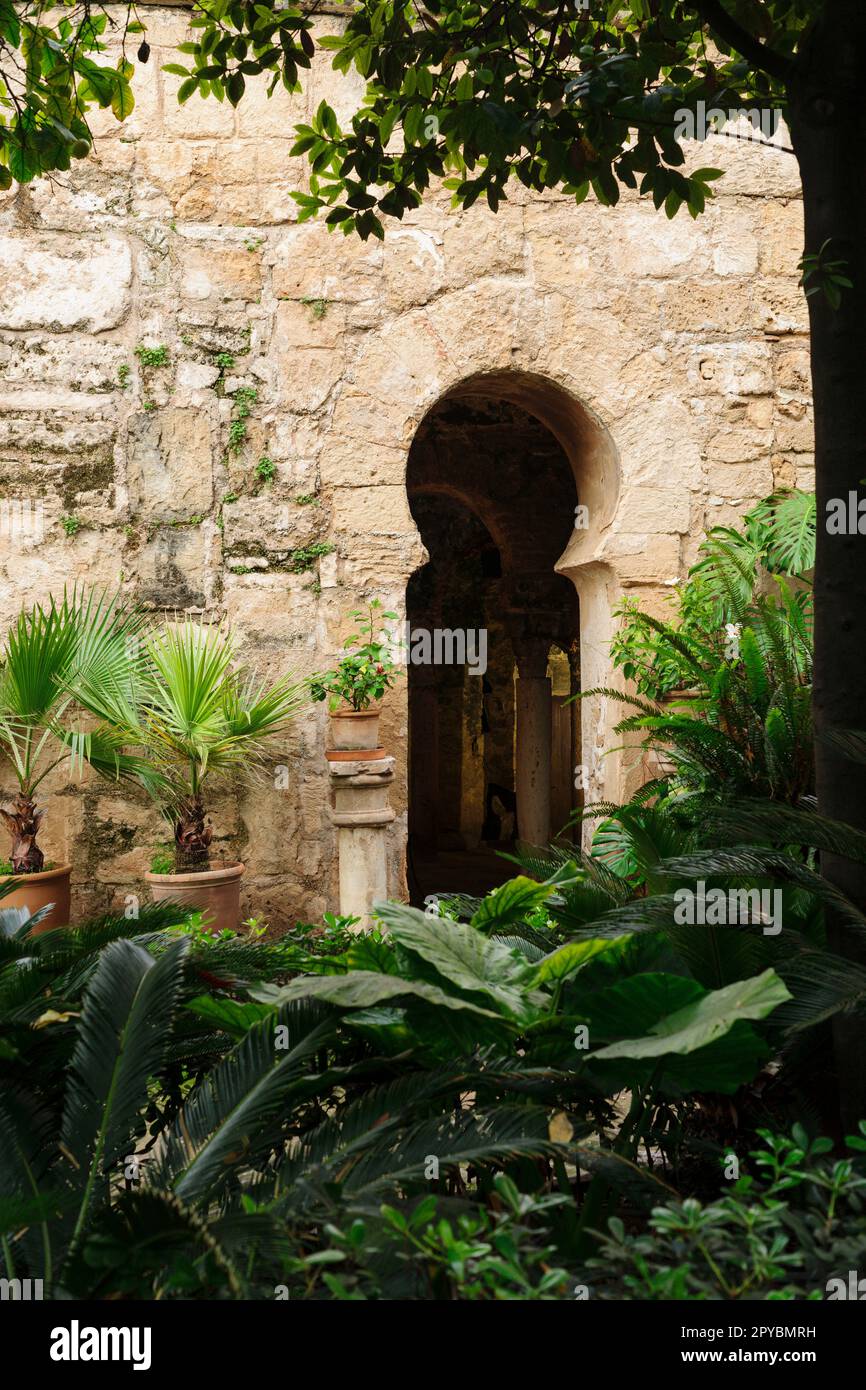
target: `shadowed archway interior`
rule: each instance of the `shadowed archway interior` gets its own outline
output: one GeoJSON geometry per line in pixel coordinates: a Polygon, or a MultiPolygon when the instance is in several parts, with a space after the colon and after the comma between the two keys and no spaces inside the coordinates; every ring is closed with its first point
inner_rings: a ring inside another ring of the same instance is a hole
{"type": "Polygon", "coordinates": [[[580,761],[580,711],[568,698],[580,689],[578,597],[572,582],[554,570],[573,533],[578,497],[573,468],[555,435],[520,403],[506,399],[482,380],[442,399],[421,422],[410,452],[407,476],[408,502],[430,559],[411,578],[407,592],[409,639],[409,885],[413,902],[446,891],[480,894],[509,876],[514,867],[498,855],[520,841],[539,844],[561,831],[581,796],[574,786],[574,769],[580,761]]]}

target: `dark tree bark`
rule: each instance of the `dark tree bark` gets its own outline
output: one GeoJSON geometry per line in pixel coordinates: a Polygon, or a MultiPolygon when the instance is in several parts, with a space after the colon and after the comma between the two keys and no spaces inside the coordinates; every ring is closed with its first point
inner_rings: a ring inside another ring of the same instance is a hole
{"type": "Polygon", "coordinates": [[[43,819],[44,812],[38,810],[33,800],[22,794],[17,797],[11,811],[0,810],[0,815],[13,838],[11,861],[13,874],[27,874],[40,872],[44,865],[44,855],[36,843],[36,837],[43,819]]]}
{"type": "Polygon", "coordinates": [[[183,804],[179,809],[175,829],[175,849],[176,867],[178,872],[206,871],[210,868],[209,848],[212,837],[212,828],[205,820],[205,813],[201,802],[196,799],[183,804]]]}
{"type": "MultiPolygon", "coordinates": [[[[847,262],[843,271],[854,283],[835,311],[821,291],[810,296],[811,360],[815,415],[817,538],[814,598],[815,611],[814,714],[816,741],[816,777],[820,812],[866,831],[866,766],[852,762],[825,740],[830,731],[866,728],[866,536],[828,534],[827,505],[831,499],[866,498],[866,224],[866,173],[863,69],[866,64],[866,4],[861,0],[827,0],[822,16],[805,39],[789,79],[791,135],[802,176],[806,251],[816,255],[828,240],[827,257],[847,262]]],[[[866,1021],[852,1014],[836,1019],[834,1038],[843,1121],[848,1128],[866,1116],[866,1021]]],[[[826,877],[866,911],[866,868],[838,855],[823,855],[821,868],[826,877]]],[[[830,922],[831,946],[850,958],[858,956],[849,934],[830,922]]]]}

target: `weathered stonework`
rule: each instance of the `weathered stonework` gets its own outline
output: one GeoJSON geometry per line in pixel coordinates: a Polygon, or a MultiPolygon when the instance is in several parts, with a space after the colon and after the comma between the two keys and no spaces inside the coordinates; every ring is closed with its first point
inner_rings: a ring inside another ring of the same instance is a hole
{"type": "MultiPolygon", "coordinates": [[[[135,73],[136,110],[123,126],[96,113],[97,154],[59,178],[0,195],[0,497],[42,500],[45,537],[0,536],[0,620],[75,579],[122,589],[150,604],[229,616],[246,656],[264,671],[308,674],[330,663],[344,634],[346,611],[374,594],[404,612],[407,581],[426,558],[405,492],[409,448],[427,411],[468,381],[533,413],[556,437],[574,469],[578,497],[590,507],[590,528],[575,533],[558,565],[580,592],[583,684],[605,683],[611,608],[625,591],[637,592],[659,612],[708,526],[732,521],[777,485],[810,485],[812,436],[805,310],[796,267],[802,240],[797,170],[790,154],[717,138],[696,150],[696,163],[729,169],[704,217],[669,221],[630,195],[614,210],[514,188],[501,212],[453,213],[443,192],[368,244],[297,221],[291,190],[305,187],[306,165],[289,157],[293,128],[326,96],[343,117],[355,109],[362,87],[319,58],[302,97],[252,86],[237,112],[214,101],[175,102],[176,79],[160,71],[186,36],[186,12],[147,6],[151,61],[135,73]],[[135,355],[138,345],[167,347],[167,364],[147,367],[135,355]],[[245,392],[250,411],[237,452],[228,437],[245,392]],[[269,485],[255,476],[262,456],[276,465],[269,485]],[[61,518],[81,523],[68,537],[61,518]]],[[[336,906],[335,844],[324,759],[324,706],[302,714],[273,763],[287,768],[285,791],[269,780],[220,794],[212,810],[221,846],[246,860],[245,906],[277,924],[336,906]]],[[[142,798],[89,778],[50,797],[46,854],[73,862],[78,910],[108,906],[142,890],[142,873],[165,830],[142,798]]],[[[406,823],[406,682],[385,709],[382,735],[396,762],[389,860],[392,892],[401,891],[406,823]]],[[[593,794],[623,791],[629,770],[604,755],[616,711],[586,701],[582,736],[593,794]]]]}

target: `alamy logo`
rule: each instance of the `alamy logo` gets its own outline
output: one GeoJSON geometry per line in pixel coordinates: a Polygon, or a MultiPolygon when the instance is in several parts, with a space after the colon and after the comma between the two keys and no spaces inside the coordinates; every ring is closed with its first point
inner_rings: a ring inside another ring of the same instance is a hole
{"type": "Polygon", "coordinates": [[[43,1279],[34,1279],[0,1278],[0,1301],[41,1301],[43,1297],[43,1279]]]}
{"type": "Polygon", "coordinates": [[[848,1270],[847,1282],[841,1277],[830,1278],[826,1283],[827,1301],[866,1301],[866,1278],[858,1279],[858,1271],[848,1270]]]}
{"type": "Polygon", "coordinates": [[[393,636],[388,643],[392,661],[398,665],[451,665],[466,666],[469,675],[483,676],[487,668],[487,629],[414,628],[406,621],[403,636],[393,636]]]}
{"type": "Polygon", "coordinates": [[[732,889],[712,888],[707,891],[705,880],[698,880],[695,890],[683,887],[674,892],[674,922],[679,925],[761,925],[763,935],[774,936],[781,932],[782,892],[778,889],[732,889]]]}
{"type": "Polygon", "coordinates": [[[750,128],[742,133],[742,138],[755,140],[764,143],[773,143],[779,132],[781,113],[777,108],[745,108],[725,110],[714,107],[708,109],[705,101],[699,100],[694,111],[684,108],[677,109],[675,115],[674,136],[676,140],[695,140],[703,143],[710,135],[723,133],[727,124],[735,125],[745,120],[750,128]]]}
{"type": "Polygon", "coordinates": [[[51,1333],[50,1359],[60,1362],[76,1362],[120,1361],[133,1362],[133,1370],[148,1370],[151,1365],[151,1329],[147,1327],[102,1327],[82,1326],[74,1318],[69,1327],[55,1327],[51,1333]]]}
{"type": "Polygon", "coordinates": [[[866,498],[858,498],[856,491],[850,490],[846,498],[831,498],[826,501],[826,527],[828,535],[849,535],[866,534],[866,498]]]}

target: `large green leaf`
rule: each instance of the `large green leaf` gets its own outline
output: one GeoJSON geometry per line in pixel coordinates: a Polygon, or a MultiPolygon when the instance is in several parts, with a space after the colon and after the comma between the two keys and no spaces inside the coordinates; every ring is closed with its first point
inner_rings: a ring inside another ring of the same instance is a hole
{"type": "Polygon", "coordinates": [[[528,998],[535,970],[523,956],[496,940],[487,938],[476,927],[425,914],[416,909],[400,904],[388,903],[377,905],[377,912],[388,927],[391,935],[403,948],[420,957],[435,969],[439,976],[464,991],[483,995],[494,1000],[501,1010],[517,1018],[524,1018],[536,1012],[541,1001],[528,998]]]}
{"type": "Polygon", "coordinates": [[[270,1015],[271,1009],[267,1004],[248,1001],[244,1002],[210,995],[201,995],[188,1002],[186,1007],[203,1019],[239,1039],[254,1025],[270,1015]]]}
{"type": "Polygon", "coordinates": [[[255,999],[277,1006],[303,999],[314,999],[348,1009],[365,1009],[402,997],[414,997],[427,1003],[453,1010],[467,1010],[487,1018],[498,1018],[497,1014],[455,994],[451,994],[426,981],[402,979],[396,976],[379,974],[371,971],[357,971],[338,976],[300,977],[283,987],[264,984],[252,986],[249,992],[255,999]]]}
{"type": "Polygon", "coordinates": [[[710,992],[705,992],[693,982],[670,976],[640,976],[613,987],[621,1005],[630,999],[636,1007],[636,1016],[632,1017],[630,1034],[621,1040],[608,1045],[593,1054],[596,1059],[630,1058],[635,1059],[655,1058],[692,1053],[724,1037],[737,1022],[764,1019],[777,1007],[791,998],[790,992],[773,970],[769,969],[759,975],[710,992]],[[693,997],[671,1012],[657,1013],[660,999],[682,1000],[687,993],[693,997]],[[658,1015],[642,1035],[634,1034],[634,1023],[640,1014],[646,1019],[651,1012],[658,1015]]]}
{"type": "Polygon", "coordinates": [[[487,894],[471,920],[471,924],[476,930],[488,932],[492,931],[501,932],[507,927],[519,921],[540,906],[550,897],[552,889],[549,884],[539,883],[525,876],[519,875],[487,894]]]}
{"type": "Polygon", "coordinates": [[[610,937],[569,942],[541,959],[535,966],[535,985],[565,979],[579,972],[594,959],[600,955],[618,950],[624,937],[610,937]]]}

